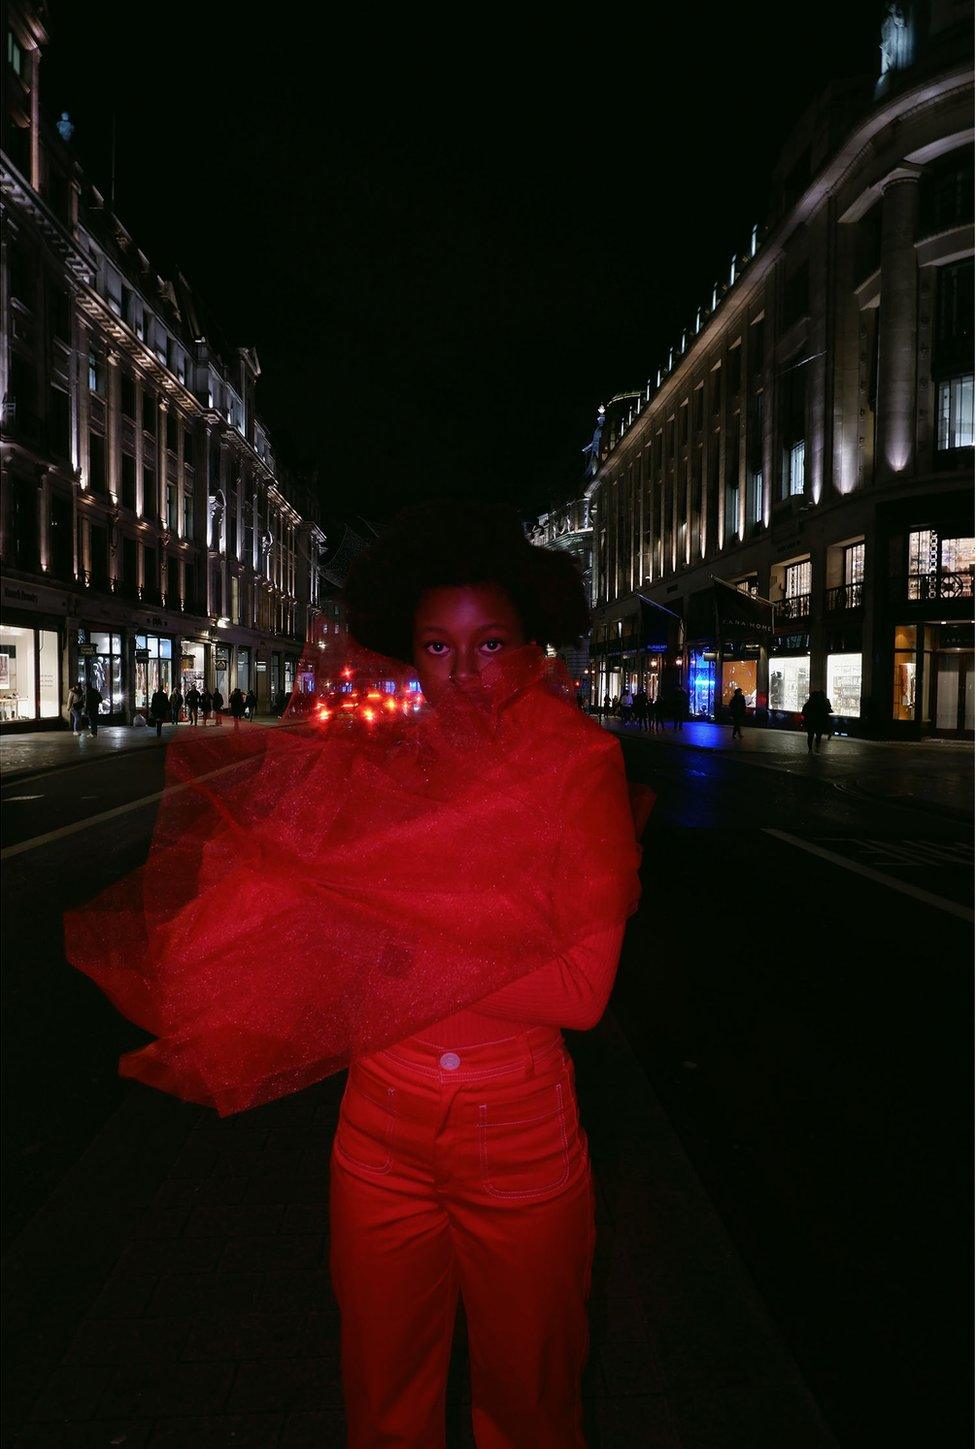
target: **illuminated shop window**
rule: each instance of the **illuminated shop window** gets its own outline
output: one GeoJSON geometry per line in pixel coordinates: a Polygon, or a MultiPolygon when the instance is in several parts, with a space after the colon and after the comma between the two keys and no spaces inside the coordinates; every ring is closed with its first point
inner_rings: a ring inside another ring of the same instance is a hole
{"type": "Polygon", "coordinates": [[[802,440],[792,445],[789,451],[788,462],[789,492],[790,496],[803,495],[805,486],[805,442],[802,440]]]}
{"type": "Polygon", "coordinates": [[[861,653],[828,654],[826,691],[836,715],[851,718],[860,718],[862,659],[861,653]]]}
{"type": "Polygon", "coordinates": [[[892,716],[894,720],[912,721],[915,717],[917,626],[896,626],[894,633],[893,699],[892,716]]]}
{"type": "Polygon", "coordinates": [[[769,662],[769,705],[771,710],[799,713],[809,695],[810,655],[802,656],[772,657],[769,662]]]}

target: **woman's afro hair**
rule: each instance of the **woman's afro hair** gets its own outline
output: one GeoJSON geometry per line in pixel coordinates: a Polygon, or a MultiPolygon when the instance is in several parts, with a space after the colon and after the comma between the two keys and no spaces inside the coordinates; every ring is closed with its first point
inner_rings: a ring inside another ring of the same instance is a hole
{"type": "Polygon", "coordinates": [[[421,595],[428,589],[445,586],[493,585],[505,590],[521,618],[526,639],[557,647],[573,642],[589,628],[589,613],[581,572],[569,553],[535,546],[526,540],[517,512],[506,505],[458,500],[437,500],[401,510],[384,533],[352,564],[344,590],[348,628],[362,646],[398,660],[412,661],[412,620],[421,595]]]}

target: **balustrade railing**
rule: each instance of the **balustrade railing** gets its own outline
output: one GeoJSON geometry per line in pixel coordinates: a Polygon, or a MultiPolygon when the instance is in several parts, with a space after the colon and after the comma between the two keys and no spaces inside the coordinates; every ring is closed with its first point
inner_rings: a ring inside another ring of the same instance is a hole
{"type": "Polygon", "coordinates": [[[825,595],[825,612],[832,613],[854,610],[861,607],[863,603],[863,581],[851,583],[827,589],[825,595]]]}

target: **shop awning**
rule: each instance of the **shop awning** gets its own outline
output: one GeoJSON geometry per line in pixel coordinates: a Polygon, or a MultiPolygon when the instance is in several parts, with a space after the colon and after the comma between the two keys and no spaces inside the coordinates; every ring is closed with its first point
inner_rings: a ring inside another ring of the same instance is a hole
{"type": "Polygon", "coordinates": [[[713,594],[718,639],[761,641],[772,638],[774,631],[773,606],[770,601],[747,593],[722,580],[713,579],[713,594]]]}

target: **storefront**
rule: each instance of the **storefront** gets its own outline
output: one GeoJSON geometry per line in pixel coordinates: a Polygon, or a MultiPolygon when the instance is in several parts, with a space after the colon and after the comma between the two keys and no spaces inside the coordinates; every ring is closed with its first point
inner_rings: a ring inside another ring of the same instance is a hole
{"type": "Polygon", "coordinates": [[[214,689],[221,694],[226,705],[229,698],[230,690],[230,674],[231,646],[217,643],[214,647],[214,689]]]}
{"type": "Polygon", "coordinates": [[[717,651],[713,648],[693,647],[688,650],[688,670],[686,687],[689,698],[689,714],[692,719],[710,719],[715,717],[715,702],[717,651]]]}
{"type": "Polygon", "coordinates": [[[251,648],[247,646],[239,646],[237,650],[237,663],[236,686],[246,695],[252,687],[251,662],[251,648]]]}
{"type": "Polygon", "coordinates": [[[61,716],[60,666],[61,653],[59,631],[55,628],[35,627],[5,622],[0,625],[0,723],[11,726],[48,720],[57,721],[61,716]]]}
{"type": "Polygon", "coordinates": [[[126,674],[125,641],[123,633],[83,627],[77,629],[77,655],[78,659],[77,678],[100,692],[102,699],[99,708],[100,721],[114,719],[123,722],[126,717],[126,674]]]}
{"type": "MultiPolygon", "coordinates": [[[[780,636],[772,645],[769,663],[769,707],[771,715],[798,716],[809,696],[811,665],[809,634],[780,636]]],[[[792,724],[792,720],[780,718],[779,723],[792,724]]]]}
{"type": "Polygon", "coordinates": [[[861,652],[828,653],[826,664],[826,694],[831,703],[834,716],[841,720],[859,720],[861,715],[862,657],[861,652]]]}
{"type": "Polygon", "coordinates": [[[174,686],[175,639],[171,636],[147,633],[134,635],[134,708],[144,714],[148,709],[153,694],[160,688],[169,696],[174,686]]]}
{"type": "Polygon", "coordinates": [[[181,668],[181,686],[184,698],[191,688],[196,688],[200,693],[204,692],[206,680],[206,651],[208,646],[202,643],[185,640],[182,645],[181,668]]]}
{"type": "Polygon", "coordinates": [[[741,689],[750,710],[755,710],[757,701],[759,662],[759,647],[745,646],[736,650],[723,650],[721,681],[721,700],[723,706],[726,710],[736,689],[741,689]]]}

